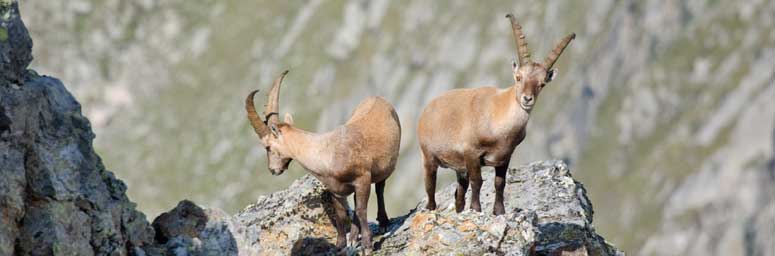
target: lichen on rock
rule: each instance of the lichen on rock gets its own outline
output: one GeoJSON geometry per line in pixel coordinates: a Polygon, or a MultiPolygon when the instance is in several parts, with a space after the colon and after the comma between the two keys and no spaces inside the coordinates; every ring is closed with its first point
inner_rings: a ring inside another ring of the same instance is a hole
{"type": "MultiPolygon", "coordinates": [[[[385,233],[378,233],[377,223],[369,223],[375,235],[375,255],[552,255],[556,253],[574,253],[578,255],[616,255],[623,254],[595,232],[592,223],[592,206],[581,183],[573,179],[567,166],[562,161],[542,161],[508,171],[506,202],[507,213],[497,217],[485,210],[481,213],[468,210],[459,213],[455,213],[453,196],[456,185],[451,185],[436,194],[440,208],[435,211],[424,210],[422,202],[407,214],[391,219],[391,224],[385,233]]],[[[189,242],[166,243],[166,252],[185,251],[195,254],[201,253],[205,247],[194,242],[198,239],[202,241],[220,240],[229,242],[235,246],[228,252],[246,253],[308,255],[314,254],[333,255],[338,252],[334,246],[336,232],[333,225],[331,196],[314,177],[307,175],[297,181],[287,189],[259,198],[257,202],[232,217],[207,218],[207,225],[228,227],[230,231],[217,233],[227,237],[214,237],[203,230],[197,234],[191,235],[182,228],[172,240],[189,242]]],[[[186,202],[154,221],[154,226],[163,222],[177,223],[189,221],[169,217],[188,218],[175,213],[183,212],[182,207],[195,207],[186,202]]],[[[494,198],[494,192],[482,190],[483,209],[491,209],[494,198]]],[[[484,188],[491,187],[494,174],[486,173],[484,188]]],[[[357,252],[358,248],[346,248],[345,254],[357,252]]]]}

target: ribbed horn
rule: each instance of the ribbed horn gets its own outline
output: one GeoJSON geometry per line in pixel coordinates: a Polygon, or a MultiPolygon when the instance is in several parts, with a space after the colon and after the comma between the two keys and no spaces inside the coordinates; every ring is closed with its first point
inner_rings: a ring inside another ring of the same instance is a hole
{"type": "Polygon", "coordinates": [[[289,70],[285,70],[274,82],[270,90],[264,113],[266,120],[267,118],[267,123],[275,123],[273,124],[279,123],[279,94],[281,85],[284,78],[289,72],[289,70]]]}
{"type": "Polygon", "coordinates": [[[510,20],[513,32],[516,48],[517,46],[517,54],[520,66],[524,66],[531,63],[530,55],[525,35],[523,34],[521,25],[517,21],[513,14],[507,14],[506,17],[510,20]]]}
{"type": "Polygon", "coordinates": [[[572,33],[561,40],[547,57],[544,62],[544,66],[546,70],[550,70],[559,57],[568,45],[575,37],[575,33],[572,33]]]}
{"type": "Polygon", "coordinates": [[[245,108],[247,112],[247,116],[251,125],[254,129],[254,130],[259,136],[261,138],[265,136],[269,133],[269,129],[265,123],[261,120],[257,113],[255,109],[254,102],[253,100],[254,96],[259,90],[253,90],[247,97],[245,101],[245,108]]]}

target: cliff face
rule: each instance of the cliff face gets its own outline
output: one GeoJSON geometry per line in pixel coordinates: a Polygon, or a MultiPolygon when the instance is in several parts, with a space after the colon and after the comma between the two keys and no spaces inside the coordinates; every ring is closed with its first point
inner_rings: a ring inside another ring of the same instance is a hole
{"type": "MultiPolygon", "coordinates": [[[[388,229],[381,234],[375,222],[369,225],[375,235],[375,255],[535,255],[559,255],[566,252],[575,255],[617,255],[622,254],[595,232],[592,222],[593,209],[583,186],[572,178],[568,167],[560,161],[544,161],[509,170],[506,201],[507,213],[501,216],[489,214],[494,198],[492,187],[493,173],[486,173],[482,196],[484,213],[465,211],[459,214],[454,212],[454,184],[436,193],[440,207],[437,211],[425,211],[421,202],[407,214],[393,217],[388,229]]],[[[314,177],[307,175],[286,189],[263,197],[234,216],[226,216],[221,210],[206,210],[189,201],[183,201],[175,209],[159,216],[154,222],[161,250],[170,253],[183,253],[213,255],[249,254],[260,253],[274,255],[290,254],[295,255],[336,254],[332,198],[314,177]]],[[[348,247],[346,252],[354,254],[360,247],[348,247]]]]}
{"type": "Polygon", "coordinates": [[[26,67],[31,59],[31,40],[20,18],[16,1],[1,1],[0,6],[0,101],[0,209],[0,255],[86,255],[115,253],[119,255],[126,255],[137,250],[153,241],[153,232],[142,213],[135,210],[135,205],[126,198],[126,186],[105,169],[92,147],[93,134],[88,120],[81,114],[80,105],[57,79],[38,75],[26,67]]]}

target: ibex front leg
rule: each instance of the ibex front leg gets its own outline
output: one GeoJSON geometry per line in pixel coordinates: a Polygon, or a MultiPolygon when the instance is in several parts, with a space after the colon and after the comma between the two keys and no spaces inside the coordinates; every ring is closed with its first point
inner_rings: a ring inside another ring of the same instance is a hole
{"type": "Polygon", "coordinates": [[[475,210],[473,211],[481,212],[480,198],[480,192],[482,184],[481,169],[480,161],[478,156],[466,159],[466,168],[468,172],[468,178],[471,184],[472,196],[470,205],[470,209],[475,210]]]}
{"type": "Polygon", "coordinates": [[[384,195],[385,180],[375,183],[375,188],[377,196],[378,210],[377,215],[377,219],[379,223],[380,233],[386,232],[389,226],[390,222],[386,212],[384,198],[383,193],[384,195]]]}
{"type": "Polygon", "coordinates": [[[494,215],[501,215],[505,213],[504,200],[504,192],[506,181],[506,177],[509,164],[509,161],[507,161],[503,164],[495,168],[496,173],[495,174],[495,179],[494,183],[495,191],[495,202],[493,206],[493,211],[494,215]]]}
{"type": "Polygon", "coordinates": [[[435,192],[437,173],[438,166],[432,157],[423,154],[424,156],[425,183],[425,187],[428,199],[427,206],[426,204],[426,209],[431,210],[435,210],[437,206],[435,199],[435,192]]]}

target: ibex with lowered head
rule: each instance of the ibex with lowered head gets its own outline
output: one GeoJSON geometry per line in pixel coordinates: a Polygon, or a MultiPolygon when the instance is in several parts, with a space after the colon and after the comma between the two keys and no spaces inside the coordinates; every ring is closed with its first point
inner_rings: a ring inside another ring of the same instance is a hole
{"type": "Polygon", "coordinates": [[[274,175],[280,175],[287,169],[291,160],[295,160],[325,185],[335,198],[334,206],[336,214],[337,247],[342,248],[347,244],[345,227],[348,205],[346,197],[354,192],[355,212],[356,218],[352,220],[350,241],[356,241],[360,232],[364,248],[368,249],[372,248],[371,239],[372,235],[367,223],[367,207],[370,194],[371,184],[375,183],[378,205],[378,220],[381,227],[386,227],[389,221],[385,208],[383,194],[386,180],[394,170],[398,156],[401,131],[398,117],[392,105],[381,97],[370,97],[364,100],[358,105],[350,118],[345,124],[325,133],[312,133],[294,127],[292,117],[286,113],[284,122],[280,122],[278,116],[279,92],[282,81],[288,71],[284,71],[275,81],[270,91],[264,114],[266,120],[262,121],[256,112],[253,100],[254,95],[258,90],[251,92],[246,99],[246,110],[249,121],[260,138],[266,150],[269,170],[274,175]]]}
{"type": "Polygon", "coordinates": [[[559,42],[543,63],[536,63],[531,61],[526,41],[520,25],[511,14],[505,16],[510,19],[518,54],[519,64],[512,62],[514,85],[504,89],[492,87],[457,89],[449,91],[431,101],[421,114],[418,127],[418,138],[424,162],[426,191],[428,198],[427,209],[436,209],[435,195],[436,175],[438,166],[456,170],[458,185],[456,193],[456,211],[464,210],[465,196],[470,181],[472,188],[471,210],[481,211],[479,195],[482,183],[481,169],[484,165],[496,168],[495,187],[496,197],[492,213],[499,215],[504,213],[503,197],[506,175],[511,156],[516,146],[522,142],[526,135],[526,128],[530,113],[542,88],[556,77],[557,70],[551,68],[570,41],[575,38],[575,34],[569,35],[559,42]]]}

